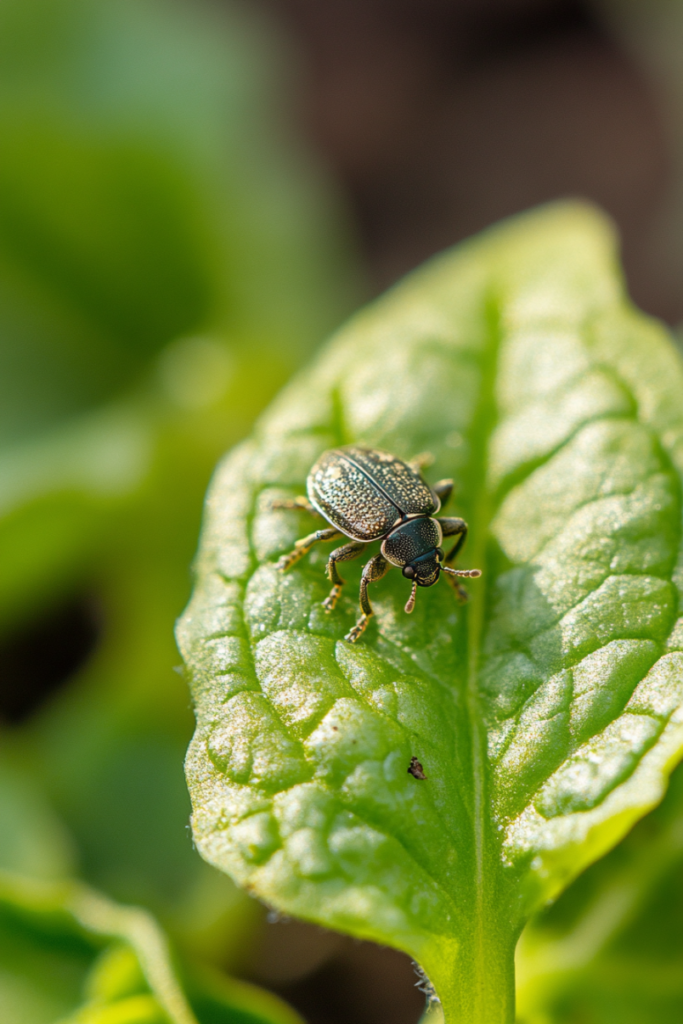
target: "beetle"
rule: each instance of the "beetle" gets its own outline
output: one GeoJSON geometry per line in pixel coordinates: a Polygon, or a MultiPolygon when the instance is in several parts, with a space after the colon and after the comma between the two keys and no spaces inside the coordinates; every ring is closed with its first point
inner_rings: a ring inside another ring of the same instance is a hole
{"type": "Polygon", "coordinates": [[[461,598],[466,599],[468,595],[457,582],[457,577],[480,577],[481,569],[457,570],[450,565],[464,544],[468,529],[466,522],[458,517],[435,517],[453,490],[453,480],[441,480],[430,489],[419,473],[430,457],[422,456],[408,463],[385,451],[352,445],[326,450],[310,470],[307,481],[307,497],[272,501],[272,508],[304,510],[325,519],[332,525],[300,538],[292,551],[280,557],[276,567],[283,572],[289,570],[317,543],[348,537],[351,541],[335,549],[327,561],[326,574],[334,586],[322,605],[329,614],[334,610],[345,583],[337,571],[337,563],[356,559],[369,542],[382,539],[381,549],[363,568],[360,586],[360,618],[344,639],[354,644],[364,632],[373,613],[368,594],[368,585],[382,578],[393,565],[401,568],[404,577],[412,581],[411,594],[404,608],[407,613],[413,612],[418,587],[432,587],[444,571],[461,598]],[[441,545],[444,537],[458,536],[454,546],[445,557],[441,545]]]}

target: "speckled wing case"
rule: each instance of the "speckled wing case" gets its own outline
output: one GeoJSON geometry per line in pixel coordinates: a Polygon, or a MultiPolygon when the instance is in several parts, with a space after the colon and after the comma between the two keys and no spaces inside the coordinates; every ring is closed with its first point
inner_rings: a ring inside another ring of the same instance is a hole
{"type": "Polygon", "coordinates": [[[332,523],[350,537],[367,542],[383,537],[404,515],[433,514],[440,508],[438,500],[419,475],[406,464],[389,453],[352,446],[326,451],[312,468],[308,480],[308,495],[314,506],[332,523]]]}

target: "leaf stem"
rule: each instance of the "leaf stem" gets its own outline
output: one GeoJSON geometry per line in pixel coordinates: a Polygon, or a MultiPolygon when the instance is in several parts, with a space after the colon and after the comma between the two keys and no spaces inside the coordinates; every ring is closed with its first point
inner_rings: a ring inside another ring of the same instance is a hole
{"type": "Polygon", "coordinates": [[[453,948],[450,942],[441,947],[433,962],[425,961],[424,966],[440,998],[445,1024],[513,1024],[515,1017],[514,949],[517,935],[511,935],[508,923],[488,919],[488,927],[479,928],[478,942],[466,937],[453,956],[453,948]]]}

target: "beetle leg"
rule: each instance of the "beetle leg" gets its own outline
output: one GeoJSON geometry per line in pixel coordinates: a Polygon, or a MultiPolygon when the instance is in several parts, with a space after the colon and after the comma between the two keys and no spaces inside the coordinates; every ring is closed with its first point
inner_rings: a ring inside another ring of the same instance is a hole
{"type": "Polygon", "coordinates": [[[275,499],[270,502],[270,509],[303,510],[317,517],[323,518],[310,502],[306,496],[298,496],[292,499],[275,499]]]}
{"type": "Polygon", "coordinates": [[[333,584],[332,590],[323,603],[324,610],[329,613],[333,611],[340,596],[345,581],[340,576],[336,567],[337,562],[354,560],[366,546],[364,542],[352,541],[334,550],[331,554],[327,563],[326,570],[327,576],[333,584]]]}
{"type": "Polygon", "coordinates": [[[452,562],[460,551],[466,540],[468,529],[467,523],[461,518],[457,517],[441,517],[436,519],[440,525],[444,537],[459,535],[458,539],[452,549],[444,558],[444,563],[452,562]]]}
{"type": "Polygon", "coordinates": [[[314,544],[323,541],[331,541],[345,536],[339,532],[336,528],[330,527],[325,529],[316,531],[297,541],[293,551],[281,556],[277,563],[276,568],[283,572],[288,570],[310,551],[314,544]]]}
{"type": "Polygon", "coordinates": [[[465,587],[457,581],[457,579],[452,576],[446,574],[447,581],[461,602],[464,603],[469,600],[469,594],[465,587]]]}
{"type": "Polygon", "coordinates": [[[433,453],[425,451],[418,454],[410,460],[407,463],[410,468],[419,474],[424,469],[429,467],[434,461],[433,453]]]}
{"type": "Polygon", "coordinates": [[[442,507],[446,505],[451,495],[454,484],[452,479],[444,479],[437,482],[432,488],[434,492],[440,500],[442,507]]]}
{"type": "Polygon", "coordinates": [[[360,590],[360,604],[362,613],[355,625],[345,637],[348,642],[355,643],[365,630],[370,619],[373,615],[373,610],[368,597],[368,587],[369,583],[379,580],[387,573],[391,565],[381,553],[374,556],[364,567],[361,579],[360,590]]]}
{"type": "MultiPolygon", "coordinates": [[[[444,565],[453,561],[464,544],[467,536],[468,527],[465,521],[458,517],[442,517],[437,520],[441,526],[444,537],[458,535],[458,539],[452,549],[444,558],[444,565]]],[[[447,581],[462,602],[466,602],[469,597],[466,588],[459,583],[456,577],[446,574],[447,581]]]]}
{"type": "MultiPolygon", "coordinates": [[[[468,530],[467,522],[458,517],[442,517],[437,520],[441,526],[444,537],[459,535],[458,539],[451,550],[444,558],[444,564],[447,580],[462,601],[468,601],[468,591],[458,582],[456,574],[458,570],[453,570],[446,564],[453,561],[465,542],[468,530]]],[[[461,575],[481,575],[479,570],[464,570],[461,575]]]]}

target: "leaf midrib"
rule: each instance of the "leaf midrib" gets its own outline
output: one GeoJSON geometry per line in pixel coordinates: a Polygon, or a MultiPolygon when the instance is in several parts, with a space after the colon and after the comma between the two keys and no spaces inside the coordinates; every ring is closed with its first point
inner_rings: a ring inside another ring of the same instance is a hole
{"type": "MultiPolygon", "coordinates": [[[[479,668],[490,574],[486,570],[486,552],[493,513],[494,495],[490,492],[485,472],[472,509],[472,545],[470,552],[474,565],[483,567],[484,571],[468,612],[467,630],[468,652],[465,702],[472,754],[474,866],[474,944],[477,959],[484,965],[487,945],[484,934],[486,919],[485,906],[487,899],[485,869],[485,845],[489,830],[490,817],[487,812],[486,787],[486,752],[482,718],[479,708],[479,668]]],[[[495,396],[498,356],[502,334],[500,320],[500,303],[492,292],[484,297],[485,314],[488,327],[487,342],[483,355],[480,399],[471,427],[472,437],[479,441],[471,446],[471,455],[468,473],[476,475],[478,467],[487,467],[490,441],[498,419],[498,411],[495,396]]]]}

